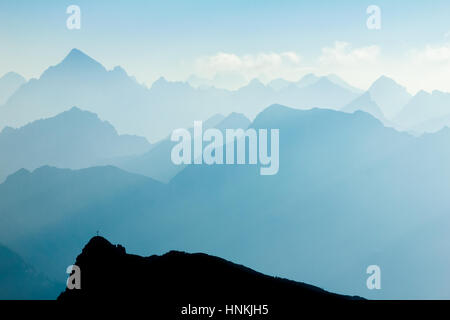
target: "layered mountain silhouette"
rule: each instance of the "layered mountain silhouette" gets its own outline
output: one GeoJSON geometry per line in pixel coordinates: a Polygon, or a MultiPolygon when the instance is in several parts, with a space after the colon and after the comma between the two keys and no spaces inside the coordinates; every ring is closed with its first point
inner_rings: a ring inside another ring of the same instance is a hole
{"type": "Polygon", "coordinates": [[[384,127],[380,121],[361,111],[350,114],[324,109],[298,110],[274,104],[258,115],[249,127],[280,129],[280,170],[276,176],[260,176],[258,165],[220,166],[188,166],[175,176],[168,185],[112,167],[103,167],[80,170],[67,170],[45,167],[29,172],[22,170],[11,176],[0,187],[0,240],[53,279],[63,281],[65,268],[80,248],[97,230],[114,241],[126,244],[130,251],[140,254],[151,252],[159,254],[172,250],[209,253],[239,262],[268,274],[272,274],[317,285],[331,291],[374,298],[445,298],[450,266],[442,253],[446,251],[450,221],[447,217],[448,205],[446,190],[450,189],[450,153],[446,147],[450,138],[447,130],[417,137],[384,127]],[[383,270],[383,280],[390,284],[379,291],[369,291],[366,287],[366,267],[373,264],[379,265],[383,270]],[[406,274],[404,264],[410,266],[406,274]],[[410,277],[417,272],[421,277],[410,277]]]}
{"type": "MultiPolygon", "coordinates": [[[[174,142],[168,137],[158,143],[147,152],[141,155],[115,159],[106,161],[107,164],[114,165],[129,172],[140,174],[147,176],[162,182],[168,182],[186,167],[186,165],[174,165],[171,159],[171,154],[172,148],[179,142],[174,142]]],[[[243,114],[233,113],[226,118],[220,115],[217,115],[209,119],[202,124],[204,130],[211,128],[219,129],[225,135],[225,129],[246,129],[251,123],[243,114]]],[[[189,131],[193,136],[193,129],[190,127],[189,131]]]]}
{"type": "Polygon", "coordinates": [[[309,108],[314,107],[339,109],[357,97],[358,93],[335,76],[324,77],[312,82],[310,86],[300,86],[294,84],[279,91],[264,85],[256,79],[240,89],[232,91],[210,87],[193,88],[188,83],[178,82],[170,82],[161,77],[149,88],[138,83],[119,66],[110,71],[78,49],[73,49],[60,63],[47,69],[38,79],[32,79],[15,91],[6,104],[0,107],[0,131],[4,126],[19,127],[38,119],[52,117],[74,106],[98,114],[100,118],[109,122],[122,134],[135,134],[146,137],[151,143],[163,139],[174,129],[190,127],[194,120],[205,120],[216,114],[229,114],[233,112],[243,113],[247,117],[252,119],[267,106],[274,103],[282,103],[299,108],[309,108]]]}
{"type": "Polygon", "coordinates": [[[371,86],[368,90],[359,97],[343,108],[342,111],[347,112],[352,112],[359,110],[369,113],[386,125],[395,127],[397,125],[391,120],[396,117],[403,108],[411,99],[411,95],[406,90],[406,89],[398,84],[393,80],[385,76],[380,76],[371,86]]]}
{"type": "Polygon", "coordinates": [[[436,90],[431,93],[428,93],[424,91],[419,91],[409,102],[397,116],[394,121],[404,128],[408,128],[414,131],[425,132],[435,132],[450,124],[450,123],[445,120],[448,119],[450,115],[450,94],[436,90]]]}
{"type": "Polygon", "coordinates": [[[7,127],[0,132],[0,152],[2,156],[0,160],[0,181],[4,180],[7,176],[22,168],[33,170],[44,165],[49,165],[58,167],[78,169],[95,165],[107,159],[142,154],[150,150],[151,146],[145,138],[127,135],[118,135],[115,129],[107,122],[102,121],[94,114],[75,107],[54,117],[36,121],[18,129],[7,127]]]}
{"type": "Polygon", "coordinates": [[[64,287],[64,285],[52,281],[42,274],[36,271],[33,267],[29,265],[18,255],[4,246],[0,245],[0,300],[44,299],[54,299],[57,295],[64,287]]]}
{"type": "Polygon", "coordinates": [[[385,124],[388,122],[380,108],[372,98],[369,92],[367,92],[362,95],[344,107],[341,111],[346,112],[352,113],[356,111],[363,111],[373,116],[385,124]]]}
{"type": "Polygon", "coordinates": [[[97,231],[139,254],[161,254],[173,249],[211,254],[242,263],[263,272],[313,284],[334,292],[377,298],[447,298],[450,263],[446,257],[450,223],[447,191],[450,187],[449,129],[443,129],[450,118],[447,106],[448,94],[436,91],[432,93],[420,92],[411,98],[403,87],[386,77],[381,77],[363,94],[332,75],[324,77],[308,75],[296,83],[281,80],[265,85],[256,79],[236,91],[205,87],[192,88],[189,84],[158,79],[149,89],[139,84],[120,67],[109,70],[75,48],[61,63],[45,71],[42,76],[19,86],[0,109],[0,153],[0,187],[0,242],[18,254],[51,282],[64,282],[65,271],[82,245],[97,231]],[[271,129],[280,129],[280,170],[276,176],[259,176],[259,165],[173,166],[169,157],[173,143],[167,138],[173,128],[192,128],[193,120],[205,120],[205,127],[271,129]],[[365,269],[374,263],[383,269],[383,280],[390,284],[379,291],[367,291],[365,269]],[[151,144],[144,138],[122,133],[138,133],[157,142],[151,144]],[[395,130],[387,126],[415,132],[416,136],[395,130]],[[292,108],[277,104],[265,108],[271,102],[289,104],[292,108]]]}
{"type": "Polygon", "coordinates": [[[286,88],[293,84],[300,88],[306,87],[316,83],[317,82],[322,79],[326,79],[341,87],[350,91],[357,94],[361,94],[363,91],[350,85],[343,80],[335,74],[330,74],[326,76],[320,77],[314,74],[310,73],[304,76],[296,82],[292,82],[281,78],[270,81],[268,85],[272,88],[278,91],[282,89],[286,88]]]}
{"type": "Polygon", "coordinates": [[[148,222],[155,218],[155,227],[160,218],[151,207],[165,192],[165,186],[151,179],[139,175],[131,174],[114,167],[96,167],[78,170],[60,169],[45,166],[30,172],[23,169],[8,177],[6,181],[0,185],[0,241],[22,256],[32,265],[52,279],[62,283],[66,277],[65,270],[87,238],[98,231],[104,234],[122,235],[134,237],[130,231],[141,233],[147,225],[138,226],[144,220],[148,222]]]}
{"type": "Polygon", "coordinates": [[[202,85],[200,79],[189,78],[190,82],[197,85],[192,86],[187,82],[171,82],[161,77],[149,88],[140,84],[120,67],[108,70],[99,63],[78,49],[73,49],[60,63],[47,69],[39,78],[23,83],[23,78],[12,73],[5,75],[5,87],[10,89],[2,90],[2,81],[0,81],[0,102],[3,90],[4,105],[0,107],[0,129],[6,126],[20,127],[38,119],[52,117],[74,106],[96,113],[101,118],[111,123],[119,133],[134,134],[146,137],[149,141],[154,142],[164,139],[174,129],[191,127],[194,120],[208,119],[216,114],[242,113],[251,120],[268,105],[278,103],[301,109],[322,108],[350,111],[359,110],[370,112],[385,124],[404,130],[423,132],[436,131],[449,124],[446,120],[439,121],[440,117],[448,117],[449,113],[446,94],[436,91],[431,94],[420,92],[412,98],[405,88],[386,76],[378,78],[365,93],[350,85],[334,74],[320,77],[310,73],[295,83],[278,78],[266,85],[255,79],[246,85],[233,91],[202,85]]]}
{"type": "Polygon", "coordinates": [[[22,85],[27,81],[20,75],[14,72],[9,72],[1,77],[0,80],[0,105],[4,104],[13,93],[22,85]]]}
{"type": "Polygon", "coordinates": [[[279,95],[276,102],[283,104],[297,107],[303,109],[315,108],[340,109],[351,101],[356,98],[358,94],[339,85],[332,81],[327,77],[320,77],[315,81],[311,81],[311,83],[307,85],[292,84],[280,90],[279,95]],[[323,94],[325,92],[328,94],[323,94]]]}
{"type": "Polygon", "coordinates": [[[380,108],[383,114],[389,119],[393,119],[411,99],[411,95],[408,93],[404,87],[398,84],[392,79],[385,76],[380,76],[371,86],[368,90],[368,92],[373,100],[380,108]]]}
{"type": "Polygon", "coordinates": [[[361,298],[333,294],[306,284],[268,276],[220,258],[200,253],[192,254],[182,252],[172,251],[160,256],[143,257],[126,253],[125,248],[120,245],[113,245],[104,238],[98,236],[90,239],[74,263],[81,269],[81,289],[66,289],[57,299],[64,302],[122,302],[145,302],[145,306],[154,312],[181,313],[181,303],[202,304],[219,303],[223,305],[217,313],[224,312],[225,303],[270,304],[272,313],[291,311],[307,301],[318,300],[322,303],[361,298]],[[165,309],[168,304],[178,308],[165,309]]]}
{"type": "Polygon", "coordinates": [[[147,113],[144,107],[147,100],[148,90],[126,74],[124,70],[118,67],[110,71],[106,70],[102,65],[79,50],[73,49],[60,63],[47,69],[38,79],[32,79],[22,86],[13,94],[5,105],[0,108],[0,127],[7,126],[18,127],[38,119],[52,117],[74,106],[97,113],[103,119],[112,122],[121,133],[128,133],[133,126],[137,128],[136,132],[140,132],[139,125],[143,122],[132,122],[139,117],[144,117],[148,123],[147,113]]]}

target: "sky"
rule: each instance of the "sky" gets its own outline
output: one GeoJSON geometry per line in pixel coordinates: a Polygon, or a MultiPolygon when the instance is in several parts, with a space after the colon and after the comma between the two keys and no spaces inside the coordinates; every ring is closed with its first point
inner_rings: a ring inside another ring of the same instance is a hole
{"type": "Polygon", "coordinates": [[[78,48],[110,69],[119,64],[140,82],[149,86],[160,77],[184,81],[192,75],[214,81],[223,86],[234,89],[256,77],[265,83],[278,77],[294,81],[311,72],[320,75],[335,73],[354,86],[365,89],[381,75],[389,76],[406,87],[412,94],[422,89],[429,91],[435,90],[450,91],[450,18],[450,0],[420,1],[362,1],[242,0],[212,1],[196,0],[186,1],[116,0],[112,1],[94,0],[50,1],[0,0],[0,76],[9,71],[15,71],[27,78],[38,77],[47,68],[60,62],[72,48],[78,48]],[[65,24],[69,16],[65,11],[69,5],[78,5],[81,11],[81,29],[69,30],[65,24]],[[380,7],[381,30],[368,29],[366,22],[370,15],[366,11],[371,4],[380,7]]]}

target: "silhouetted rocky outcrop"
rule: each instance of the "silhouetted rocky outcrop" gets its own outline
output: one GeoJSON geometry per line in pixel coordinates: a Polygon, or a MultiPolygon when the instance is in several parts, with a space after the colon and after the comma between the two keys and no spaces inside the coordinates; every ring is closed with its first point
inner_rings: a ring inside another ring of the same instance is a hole
{"type": "Polygon", "coordinates": [[[59,296],[58,300],[66,302],[71,301],[100,302],[104,301],[113,302],[141,302],[153,310],[169,305],[175,307],[169,310],[175,312],[184,305],[215,305],[219,307],[232,304],[267,304],[285,311],[289,308],[294,308],[308,301],[335,302],[359,298],[330,293],[313,286],[284,279],[267,276],[240,265],[235,264],[220,258],[198,253],[194,254],[172,251],[161,256],[143,257],[126,253],[125,248],[119,245],[113,245],[105,239],[97,236],[91,239],[77,258],[75,264],[81,269],[81,289],[68,289],[59,296]]]}

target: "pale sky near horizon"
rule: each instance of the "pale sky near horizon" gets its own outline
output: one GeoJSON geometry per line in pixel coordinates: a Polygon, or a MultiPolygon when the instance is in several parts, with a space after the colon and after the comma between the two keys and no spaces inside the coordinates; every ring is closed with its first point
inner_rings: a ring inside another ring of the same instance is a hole
{"type": "Polygon", "coordinates": [[[423,1],[350,1],[290,1],[284,0],[175,1],[85,0],[61,1],[1,0],[0,5],[0,76],[9,71],[15,71],[27,78],[38,77],[47,68],[62,60],[72,48],[78,48],[110,69],[119,64],[140,82],[149,85],[162,75],[170,80],[185,80],[193,74],[199,77],[221,79],[231,85],[257,78],[264,82],[277,78],[297,80],[306,73],[326,74],[335,73],[351,84],[364,89],[383,74],[392,78],[414,93],[420,89],[450,91],[450,1],[436,0],[431,3],[423,1]],[[68,16],[66,10],[69,5],[78,5],[81,10],[81,30],[67,30],[66,23],[68,16]],[[365,24],[369,15],[365,11],[370,4],[381,8],[381,30],[369,30],[365,24]]]}

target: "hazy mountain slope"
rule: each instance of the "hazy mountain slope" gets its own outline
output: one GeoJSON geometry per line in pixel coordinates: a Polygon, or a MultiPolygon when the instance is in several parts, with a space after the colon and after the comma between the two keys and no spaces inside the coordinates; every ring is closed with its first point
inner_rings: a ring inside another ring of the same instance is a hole
{"type": "Polygon", "coordinates": [[[60,63],[47,69],[39,79],[32,79],[22,86],[14,93],[5,105],[0,108],[0,127],[8,126],[15,127],[21,126],[38,119],[54,116],[74,106],[97,113],[102,118],[112,123],[120,132],[131,133],[141,133],[144,125],[141,121],[136,121],[133,125],[133,120],[138,120],[148,114],[144,107],[148,90],[126,75],[123,69],[118,67],[108,72],[100,63],[74,48],[60,63]]]}
{"type": "Polygon", "coordinates": [[[320,78],[320,77],[315,75],[311,73],[304,75],[299,81],[298,81],[294,84],[300,88],[306,87],[316,83],[320,78]]]}
{"type": "Polygon", "coordinates": [[[144,234],[139,224],[143,220],[150,222],[154,213],[151,209],[156,199],[160,198],[165,189],[164,185],[145,177],[128,173],[113,167],[97,167],[79,170],[58,169],[49,167],[43,167],[31,172],[21,170],[10,176],[0,187],[0,241],[21,255],[34,266],[53,279],[61,281],[66,277],[65,270],[82,244],[99,230],[101,234],[111,236],[117,239],[120,234],[125,242],[135,232],[144,234]]]}
{"type": "Polygon", "coordinates": [[[55,299],[60,291],[64,289],[64,285],[60,283],[56,283],[51,281],[45,276],[23,261],[21,257],[4,246],[0,245],[0,300],[42,299],[55,299]]]}
{"type": "Polygon", "coordinates": [[[281,90],[278,98],[276,102],[279,103],[303,109],[312,108],[317,108],[340,109],[358,96],[358,94],[352,92],[336,84],[325,77],[321,77],[316,81],[309,85],[303,86],[299,88],[297,85],[291,85],[281,90]]]}
{"type": "Polygon", "coordinates": [[[109,122],[121,133],[134,134],[143,136],[153,142],[163,139],[175,129],[191,126],[194,120],[207,119],[216,114],[242,113],[251,120],[268,105],[275,103],[283,103],[298,108],[309,108],[314,107],[339,109],[357,97],[356,93],[341,81],[333,80],[323,77],[300,88],[298,83],[278,91],[269,86],[264,86],[257,78],[237,90],[231,91],[209,87],[192,88],[188,83],[167,81],[162,77],[153,83],[150,89],[138,83],[120,67],[108,70],[98,62],[77,49],[73,49],[61,62],[49,68],[37,79],[32,79],[20,87],[0,109],[0,131],[4,126],[19,127],[35,120],[54,116],[74,106],[96,113],[100,118],[109,122]]]}
{"type": "Polygon", "coordinates": [[[335,74],[328,74],[330,75],[326,76],[329,80],[342,87],[356,94],[362,94],[363,92],[363,90],[362,90],[351,85],[350,85],[338,76],[335,74]]]}
{"type": "MultiPolygon", "coordinates": [[[[432,121],[442,117],[448,116],[450,112],[450,93],[446,93],[438,91],[433,91],[431,94],[424,91],[421,91],[416,94],[402,110],[394,120],[404,128],[408,129],[412,129],[416,126],[428,121],[432,121]]],[[[436,122],[436,127],[428,126],[427,131],[436,131],[442,128],[439,122],[436,122]]]]}
{"type": "Polygon", "coordinates": [[[292,82],[281,78],[277,78],[277,79],[272,80],[266,85],[276,91],[280,91],[280,90],[285,88],[292,84],[292,82]]]}
{"type": "MultiPolygon", "coordinates": [[[[162,141],[161,141],[147,153],[133,157],[129,157],[110,162],[111,164],[130,172],[144,175],[163,182],[168,182],[177,174],[185,168],[185,165],[174,165],[171,159],[171,152],[173,148],[179,142],[172,142],[169,137],[162,141]]],[[[250,122],[246,117],[241,114],[233,113],[217,122],[217,119],[212,119],[203,123],[203,129],[216,128],[220,130],[224,133],[226,129],[235,129],[240,128],[245,129],[249,126],[250,122]]],[[[189,130],[193,136],[193,130],[192,128],[189,130]]]]}
{"type": "Polygon", "coordinates": [[[107,70],[98,62],[77,49],[73,49],[60,63],[47,69],[39,79],[32,79],[17,90],[6,104],[0,107],[0,128],[6,126],[15,127],[22,126],[35,120],[54,116],[74,106],[96,113],[100,118],[109,122],[116,128],[119,133],[136,134],[143,136],[154,142],[165,137],[174,129],[191,125],[194,120],[206,119],[218,113],[230,113],[225,110],[233,107],[230,100],[222,101],[231,95],[228,91],[212,88],[206,90],[202,89],[194,89],[185,83],[169,82],[162,78],[154,83],[150,89],[139,84],[121,68],[117,67],[112,70],[107,70]]]}
{"type": "Polygon", "coordinates": [[[374,298],[401,297],[410,298],[441,297],[445,286],[441,280],[450,278],[443,267],[426,263],[433,257],[441,260],[447,239],[437,242],[429,224],[450,225],[444,214],[449,207],[445,192],[450,186],[449,154],[444,147],[450,137],[438,138],[432,134],[427,141],[389,130],[367,115],[360,112],[350,115],[324,110],[297,111],[280,107],[271,107],[258,116],[253,125],[258,128],[280,127],[280,170],[277,176],[259,177],[257,168],[241,166],[188,167],[171,181],[174,186],[194,185],[195,189],[179,202],[186,208],[194,208],[203,198],[214,204],[209,207],[191,211],[190,217],[197,216],[191,225],[183,225],[185,234],[179,238],[193,239],[192,247],[210,252],[220,247],[220,254],[260,268],[265,272],[276,272],[330,289],[348,293],[345,288],[352,288],[359,294],[374,298]],[[379,292],[366,290],[364,269],[371,264],[378,264],[386,270],[385,276],[391,285],[379,292]],[[422,241],[433,245],[433,253],[408,247],[408,241],[413,241],[415,230],[420,230],[422,241]],[[426,276],[408,280],[401,266],[414,260],[415,264],[410,266],[412,274],[428,270],[426,276]],[[199,232],[205,229],[196,227],[198,221],[208,221],[208,230],[215,230],[214,235],[202,231],[210,239],[207,244],[201,243],[199,232]],[[274,261],[285,258],[283,265],[274,265],[260,257],[269,254],[274,261]],[[231,245],[223,239],[234,239],[231,245]],[[198,235],[190,234],[191,227],[198,235]],[[424,222],[429,226],[423,230],[424,222]],[[216,212],[213,219],[210,212],[216,212]],[[333,260],[333,268],[328,266],[333,260]]]}
{"type": "Polygon", "coordinates": [[[298,81],[294,84],[300,88],[312,85],[321,79],[326,79],[343,88],[353,92],[353,93],[360,94],[362,93],[362,90],[354,87],[350,85],[338,76],[334,74],[330,74],[326,76],[316,76],[315,74],[309,73],[304,76],[298,81]]]}
{"type": "Polygon", "coordinates": [[[48,165],[66,168],[81,168],[94,165],[102,160],[116,157],[141,154],[149,150],[151,146],[145,138],[123,135],[119,136],[114,128],[109,123],[101,121],[95,114],[75,108],[73,108],[52,118],[36,121],[18,129],[6,128],[0,133],[0,152],[2,156],[0,160],[0,181],[3,181],[6,176],[22,168],[32,170],[44,165],[48,165]]]}
{"type": "Polygon", "coordinates": [[[410,100],[413,97],[406,91],[405,87],[398,84],[393,80],[385,76],[380,76],[371,86],[368,90],[371,98],[380,108],[382,112],[386,117],[388,119],[393,119],[402,109],[410,100]]]}
{"type": "Polygon", "coordinates": [[[366,112],[370,114],[385,124],[388,122],[378,105],[373,101],[369,92],[367,92],[362,95],[340,110],[342,111],[352,113],[356,111],[362,111],[366,112]]]}
{"type": "Polygon", "coordinates": [[[425,133],[433,133],[447,127],[450,127],[450,114],[442,116],[439,116],[419,123],[407,129],[410,131],[414,133],[420,134],[425,133]]]}
{"type": "Polygon", "coordinates": [[[0,105],[4,104],[13,93],[22,85],[27,81],[19,74],[13,72],[9,72],[1,77],[0,80],[0,105]]]}
{"type": "MultiPolygon", "coordinates": [[[[89,180],[77,180],[80,173],[86,179],[96,172],[77,171],[63,179],[44,170],[29,174],[19,173],[0,187],[0,205],[0,216],[14,213],[15,228],[2,221],[0,235],[9,235],[11,242],[2,241],[28,259],[27,253],[33,252],[40,255],[30,260],[34,265],[45,266],[53,274],[58,274],[69,263],[68,250],[72,253],[98,229],[105,235],[126,245],[135,253],[155,252],[160,253],[173,249],[219,255],[229,260],[236,261],[266,273],[303,281],[337,292],[377,298],[445,298],[450,262],[443,253],[450,239],[445,231],[450,225],[446,214],[450,208],[447,193],[450,187],[450,153],[446,147],[450,138],[446,131],[418,138],[384,127],[380,122],[364,112],[350,114],[323,109],[299,110],[273,105],[257,116],[251,128],[278,128],[280,132],[280,170],[276,176],[260,176],[258,166],[242,165],[188,166],[165,186],[148,187],[146,178],[132,175],[129,185],[117,180],[122,189],[111,192],[111,182],[95,175],[89,180]],[[380,265],[382,272],[383,290],[370,292],[366,287],[366,268],[373,264],[380,265]],[[19,224],[29,220],[40,228],[15,232],[19,224]],[[84,190],[94,182],[98,183],[92,189],[84,190]],[[105,196],[98,195],[99,190],[104,190],[105,196]],[[39,218],[45,214],[51,221],[39,218]],[[28,179],[23,181],[19,179],[22,174],[28,179]],[[68,185],[77,187],[66,190],[68,185]]],[[[119,170],[126,178],[130,175],[119,170]]]]}

